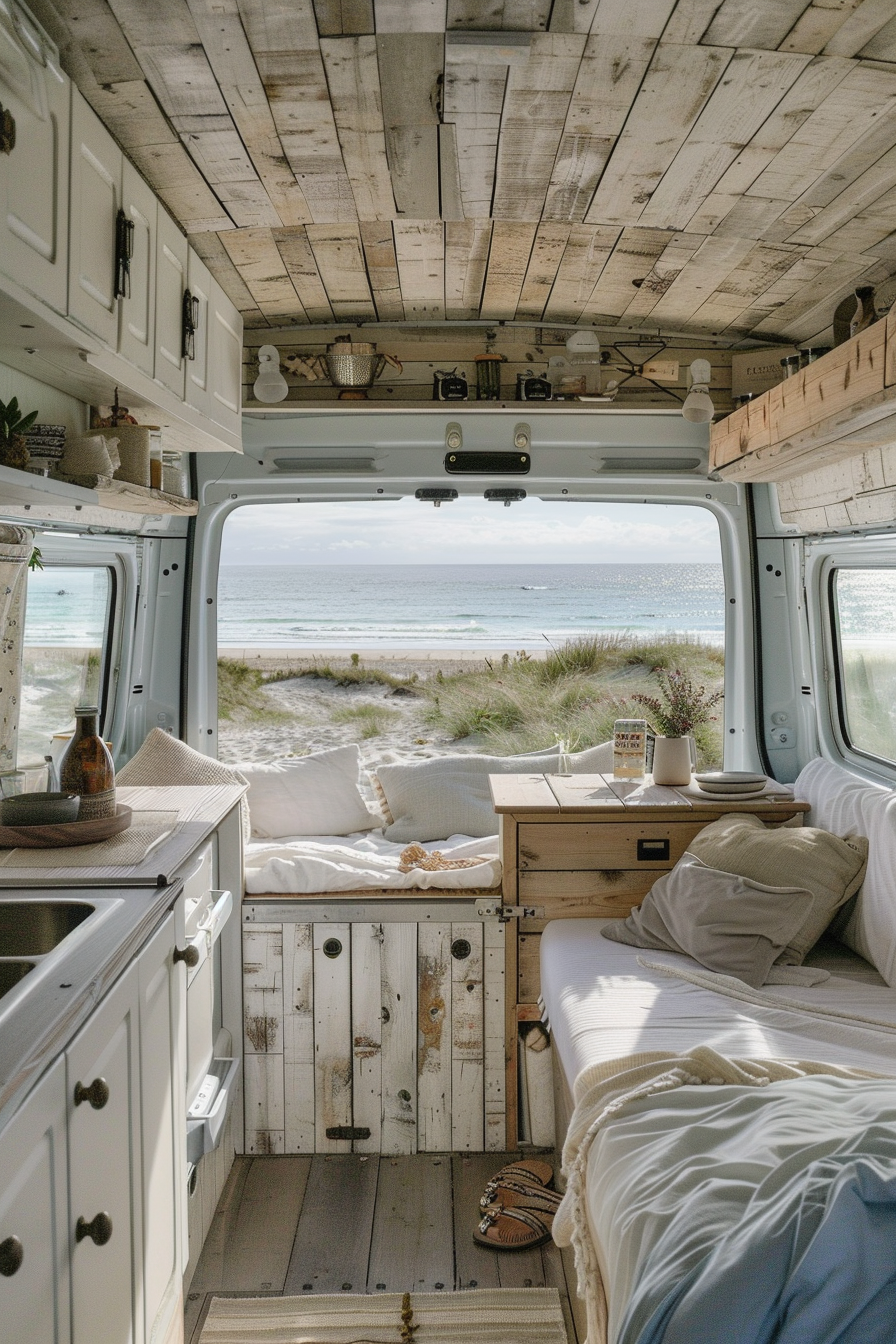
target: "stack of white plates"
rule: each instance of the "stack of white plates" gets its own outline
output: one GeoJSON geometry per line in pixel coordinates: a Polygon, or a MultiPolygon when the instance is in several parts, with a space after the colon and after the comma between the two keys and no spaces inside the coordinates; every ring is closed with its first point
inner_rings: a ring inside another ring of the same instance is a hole
{"type": "Polygon", "coordinates": [[[694,790],[704,796],[718,801],[745,800],[765,796],[769,782],[767,776],[755,773],[736,771],[714,771],[694,774],[694,790]]]}

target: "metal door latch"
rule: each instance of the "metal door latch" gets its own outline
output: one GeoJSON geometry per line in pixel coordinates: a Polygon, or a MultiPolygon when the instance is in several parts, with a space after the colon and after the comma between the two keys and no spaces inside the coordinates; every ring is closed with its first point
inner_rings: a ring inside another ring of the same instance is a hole
{"type": "Polygon", "coordinates": [[[516,906],[504,905],[497,901],[483,901],[477,903],[477,916],[481,918],[487,916],[497,916],[500,923],[507,923],[512,919],[541,918],[545,915],[543,907],[529,906],[516,906]]]}

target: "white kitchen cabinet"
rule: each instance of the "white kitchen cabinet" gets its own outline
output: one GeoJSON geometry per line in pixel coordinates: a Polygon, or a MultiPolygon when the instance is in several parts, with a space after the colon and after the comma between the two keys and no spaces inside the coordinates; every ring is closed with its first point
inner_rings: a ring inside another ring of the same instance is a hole
{"type": "Polygon", "coordinates": [[[114,351],[117,347],[119,313],[115,290],[116,220],[121,201],[122,151],[83,97],[74,89],[72,97],[70,203],[70,254],[68,316],[114,351]]]}
{"type": "Polygon", "coordinates": [[[211,276],[206,264],[189,248],[187,286],[191,300],[194,304],[195,320],[195,330],[192,340],[192,357],[186,359],[186,402],[206,416],[211,414],[211,404],[209,354],[209,318],[211,310],[211,276]]]}
{"type": "Polygon", "coordinates": [[[183,351],[183,300],[187,285],[188,256],[189,250],[186,238],[161,205],[158,210],[156,280],[156,321],[154,379],[183,400],[185,396],[185,361],[183,351]]]}
{"type": "Polygon", "coordinates": [[[208,414],[213,421],[237,435],[241,433],[242,360],[243,318],[213,276],[210,291],[208,321],[208,359],[209,379],[208,414]]]}
{"type": "Polygon", "coordinates": [[[140,1081],[138,967],[133,963],[109,992],[67,1049],[69,1192],[71,1246],[72,1344],[143,1344],[142,1320],[135,1320],[143,1252],[142,1183],[140,1169],[140,1081]],[[92,1089],[90,1098],[77,1100],[85,1094],[80,1089],[92,1089]]]}
{"type": "Polygon", "coordinates": [[[42,36],[21,18],[18,30],[4,7],[0,6],[0,105],[14,117],[15,144],[10,154],[0,154],[0,272],[63,314],[67,305],[70,117],[71,85],[42,36]]]}
{"type": "Polygon", "coordinates": [[[0,1332],[4,1339],[39,1344],[68,1344],[70,1337],[70,1301],[68,1207],[66,1187],[66,1085],[64,1060],[60,1058],[46,1073],[0,1136],[0,1170],[6,1175],[0,1195],[0,1332]]]}
{"type": "Polygon", "coordinates": [[[184,1012],[187,968],[173,960],[174,947],[185,947],[183,904],[182,898],[141,952],[138,964],[139,993],[142,1165],[144,1228],[143,1290],[145,1342],[153,1344],[172,1337],[167,1333],[176,1317],[182,1321],[181,1285],[184,1260],[184,1176],[186,1165],[184,1012]]]}
{"type": "Polygon", "coordinates": [[[126,220],[133,225],[131,240],[132,251],[129,266],[129,289],[120,300],[118,346],[119,354],[149,376],[153,375],[155,352],[155,311],[157,200],[153,192],[126,158],[122,170],[122,205],[126,220]]]}

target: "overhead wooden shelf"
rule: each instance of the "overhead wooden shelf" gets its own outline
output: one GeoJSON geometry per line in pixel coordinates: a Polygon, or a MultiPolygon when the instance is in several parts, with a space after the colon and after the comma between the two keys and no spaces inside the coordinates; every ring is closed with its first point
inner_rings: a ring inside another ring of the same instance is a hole
{"type": "Polygon", "coordinates": [[[65,481],[90,490],[96,503],[103,507],[119,511],[150,515],[168,515],[191,516],[198,512],[198,502],[158,490],[144,487],[102,475],[88,476],[68,476],[65,481]]]}
{"type": "Polygon", "coordinates": [[[843,461],[874,448],[896,443],[896,309],[886,317],[711,427],[710,468],[725,479],[746,482],[779,482],[843,461]]]}
{"type": "Polygon", "coordinates": [[[52,479],[14,468],[0,465],[0,512],[4,505],[39,507],[50,505],[64,505],[79,509],[87,505],[96,505],[99,501],[95,490],[61,480],[52,479]]]}

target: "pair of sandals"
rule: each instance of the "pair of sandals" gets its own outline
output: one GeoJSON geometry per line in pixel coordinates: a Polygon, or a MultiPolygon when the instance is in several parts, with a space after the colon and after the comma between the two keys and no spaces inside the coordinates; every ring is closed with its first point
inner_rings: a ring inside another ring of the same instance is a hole
{"type": "Polygon", "coordinates": [[[553,1219],[562,1197],[549,1188],[553,1181],[553,1169],[549,1163],[535,1160],[523,1160],[505,1166],[488,1183],[480,1200],[482,1217],[472,1236],[476,1243],[494,1250],[525,1250],[543,1245],[551,1239],[553,1219]]]}

